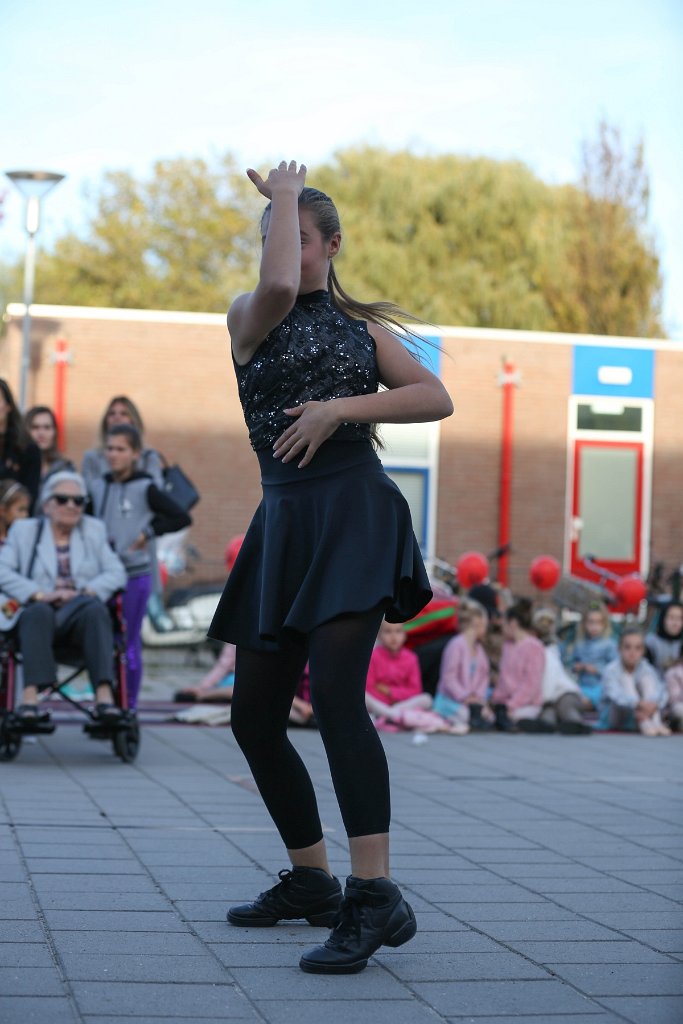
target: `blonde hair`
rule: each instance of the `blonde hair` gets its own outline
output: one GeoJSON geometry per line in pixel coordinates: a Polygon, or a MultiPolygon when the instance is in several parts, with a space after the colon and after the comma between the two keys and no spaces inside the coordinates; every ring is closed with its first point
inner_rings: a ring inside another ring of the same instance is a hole
{"type": "Polygon", "coordinates": [[[458,606],[458,622],[460,629],[465,628],[470,625],[473,619],[478,618],[483,618],[488,624],[489,618],[487,610],[482,604],[471,599],[467,599],[460,602],[458,606]]]}
{"type": "Polygon", "coordinates": [[[576,636],[576,640],[582,640],[588,638],[585,629],[585,625],[587,618],[590,614],[600,614],[603,620],[603,630],[598,638],[605,639],[612,637],[612,628],[608,608],[603,602],[595,601],[583,612],[579,626],[577,627],[576,636]]]}

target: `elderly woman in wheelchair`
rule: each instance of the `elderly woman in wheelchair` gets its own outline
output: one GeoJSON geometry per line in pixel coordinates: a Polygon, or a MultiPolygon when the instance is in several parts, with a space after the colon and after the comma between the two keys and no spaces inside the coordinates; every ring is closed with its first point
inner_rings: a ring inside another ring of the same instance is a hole
{"type": "Polygon", "coordinates": [[[123,712],[116,705],[112,688],[114,643],[111,618],[106,603],[116,591],[125,587],[127,577],[123,565],[109,545],[103,522],[84,514],[86,490],[83,478],[72,471],[61,471],[48,478],[41,496],[42,517],[13,522],[0,555],[0,631],[15,628],[23,667],[23,698],[17,714],[28,726],[49,717],[38,713],[38,690],[54,686],[58,678],[54,646],[78,653],[85,664],[96,699],[95,714],[102,724],[115,725],[123,712]]]}

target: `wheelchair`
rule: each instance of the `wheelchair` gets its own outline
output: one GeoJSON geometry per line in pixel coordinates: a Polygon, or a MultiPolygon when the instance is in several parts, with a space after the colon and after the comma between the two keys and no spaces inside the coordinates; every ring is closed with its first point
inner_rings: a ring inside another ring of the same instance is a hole
{"type": "MultiPolygon", "coordinates": [[[[115,754],[125,763],[132,763],[137,755],[140,743],[140,730],[136,712],[129,707],[126,678],[126,629],[122,609],[122,597],[118,593],[107,603],[112,618],[114,642],[113,657],[113,691],[116,704],[122,711],[121,717],[114,723],[102,723],[87,703],[74,699],[64,691],[69,684],[85,671],[85,665],[74,651],[60,646],[55,649],[57,661],[69,669],[67,676],[47,689],[47,694],[57,696],[86,717],[82,730],[92,739],[110,741],[115,754]]],[[[24,735],[50,735],[57,729],[57,723],[38,716],[35,721],[22,720],[15,712],[18,676],[21,666],[21,654],[18,648],[16,629],[0,635],[0,762],[12,761],[20,753],[24,735]]]]}

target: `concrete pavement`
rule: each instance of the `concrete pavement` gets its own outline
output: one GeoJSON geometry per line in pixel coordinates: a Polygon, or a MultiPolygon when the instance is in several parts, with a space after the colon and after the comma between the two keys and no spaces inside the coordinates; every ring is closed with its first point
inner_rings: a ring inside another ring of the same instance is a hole
{"type": "MultiPolygon", "coordinates": [[[[71,724],[23,748],[17,761],[0,765],[0,1020],[5,1024],[141,1024],[213,1022],[287,1024],[430,1024],[473,1021],[477,1024],[679,1024],[683,1019],[683,740],[607,735],[587,737],[480,735],[431,738],[417,745],[409,735],[384,735],[394,783],[393,877],[404,887],[418,917],[419,935],[403,948],[381,950],[361,975],[331,978],[304,974],[296,967],[301,950],[324,939],[326,932],[299,924],[259,930],[236,930],[225,923],[225,908],[268,887],[286,860],[229,729],[159,724],[146,726],[137,763],[124,766],[104,743],[90,740],[71,724]]],[[[292,735],[315,779],[335,873],[349,873],[345,840],[318,733],[297,730],[292,735]]]]}

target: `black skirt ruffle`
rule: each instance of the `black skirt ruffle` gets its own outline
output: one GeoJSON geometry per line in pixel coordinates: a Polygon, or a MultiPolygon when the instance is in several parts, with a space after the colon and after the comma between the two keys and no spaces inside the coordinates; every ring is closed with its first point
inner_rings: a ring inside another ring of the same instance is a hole
{"type": "Polygon", "coordinates": [[[385,471],[369,443],[362,441],[327,441],[303,470],[273,458],[271,450],[257,452],[262,472],[263,497],[249,527],[212,622],[208,636],[252,650],[277,651],[289,634],[307,635],[319,625],[345,613],[363,612],[383,605],[387,620],[398,623],[413,618],[432,596],[406,500],[385,471]]]}

